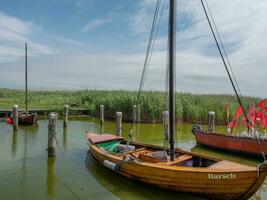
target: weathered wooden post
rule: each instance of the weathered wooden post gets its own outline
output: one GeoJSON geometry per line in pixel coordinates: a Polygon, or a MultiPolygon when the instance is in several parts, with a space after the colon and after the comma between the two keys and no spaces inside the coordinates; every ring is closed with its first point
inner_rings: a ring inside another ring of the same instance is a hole
{"type": "Polygon", "coordinates": [[[140,123],[141,121],[141,110],[140,105],[137,105],[137,123],[140,123]]]}
{"type": "Polygon", "coordinates": [[[13,114],[12,112],[13,120],[13,130],[17,131],[18,129],[18,105],[14,105],[13,108],[13,114]]]}
{"type": "Polygon", "coordinates": [[[165,140],[168,140],[169,138],[169,112],[167,111],[163,111],[163,133],[165,140]]]}
{"type": "Polygon", "coordinates": [[[68,121],[69,107],[68,105],[64,105],[64,114],[63,127],[66,128],[67,128],[68,121]]]}
{"type": "Polygon", "coordinates": [[[100,125],[103,126],[104,124],[104,105],[100,105],[100,125]]]}
{"type": "Polygon", "coordinates": [[[211,111],[207,114],[209,115],[208,128],[209,133],[210,132],[214,132],[215,126],[215,112],[213,111],[211,111]]]}
{"type": "Polygon", "coordinates": [[[100,105],[100,133],[101,135],[104,131],[104,105],[100,105]]]}
{"type": "Polygon", "coordinates": [[[122,121],[122,112],[116,112],[116,134],[117,136],[121,136],[122,121]]]}
{"type": "Polygon", "coordinates": [[[49,122],[48,127],[48,157],[54,157],[56,155],[55,152],[55,147],[56,143],[55,145],[56,140],[55,142],[56,129],[57,117],[57,113],[52,112],[52,113],[49,114],[48,121],[49,122]]]}
{"type": "Polygon", "coordinates": [[[133,121],[131,122],[136,123],[137,121],[137,106],[135,105],[133,105],[133,115],[132,119],[133,121]]]}

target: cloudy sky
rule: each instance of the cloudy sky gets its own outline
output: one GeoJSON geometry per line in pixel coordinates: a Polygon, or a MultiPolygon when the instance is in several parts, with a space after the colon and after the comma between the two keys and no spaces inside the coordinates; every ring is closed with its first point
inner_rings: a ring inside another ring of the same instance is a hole
{"type": "MultiPolygon", "coordinates": [[[[24,88],[24,42],[28,43],[29,88],[36,89],[123,89],[137,90],[139,85],[151,25],[156,2],[155,0],[52,0],[47,1],[39,0],[9,1],[0,0],[0,87],[13,88],[24,88]]],[[[253,1],[249,0],[208,0],[212,12],[223,41],[241,90],[244,95],[267,97],[267,92],[267,0],[261,0],[253,1]]],[[[207,93],[234,94],[216,48],[199,0],[178,0],[177,11],[177,91],[196,93],[207,93]]],[[[165,88],[166,49],[167,39],[167,9],[165,9],[162,18],[144,89],[161,90],[165,88]]]]}

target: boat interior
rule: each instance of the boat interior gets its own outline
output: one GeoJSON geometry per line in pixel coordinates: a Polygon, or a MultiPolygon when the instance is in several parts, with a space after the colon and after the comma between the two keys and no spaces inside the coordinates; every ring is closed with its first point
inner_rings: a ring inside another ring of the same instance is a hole
{"type": "Polygon", "coordinates": [[[218,162],[219,161],[206,158],[188,154],[183,152],[175,151],[175,157],[174,161],[170,161],[169,150],[162,147],[150,146],[144,146],[140,144],[135,144],[127,145],[127,141],[123,140],[114,140],[110,141],[103,142],[96,144],[101,149],[117,156],[125,157],[129,156],[130,158],[135,159],[142,162],[147,162],[162,165],[173,166],[177,166],[200,167],[208,167],[218,162]]]}

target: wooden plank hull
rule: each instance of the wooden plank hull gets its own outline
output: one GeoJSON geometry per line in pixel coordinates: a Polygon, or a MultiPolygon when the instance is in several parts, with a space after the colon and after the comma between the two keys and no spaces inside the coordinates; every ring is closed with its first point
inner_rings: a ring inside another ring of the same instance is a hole
{"type": "MultiPolygon", "coordinates": [[[[257,177],[258,171],[255,167],[251,167],[227,161],[219,161],[215,164],[208,167],[197,167],[175,166],[170,166],[147,162],[123,161],[122,157],[111,154],[100,148],[94,144],[90,144],[90,152],[93,157],[101,163],[103,164],[107,161],[120,165],[119,169],[114,171],[126,177],[161,187],[166,189],[189,193],[207,197],[208,199],[221,200],[247,199],[253,195],[259,188],[264,181],[267,174],[266,169],[260,171],[257,177]]],[[[189,156],[192,153],[188,152],[189,156]]]]}
{"type": "Polygon", "coordinates": [[[27,113],[29,114],[19,114],[18,119],[19,126],[20,125],[33,125],[37,120],[37,118],[35,114],[27,113]]]}
{"type": "Polygon", "coordinates": [[[225,135],[213,133],[208,133],[203,131],[197,130],[194,131],[194,132],[197,143],[205,145],[214,148],[221,149],[234,152],[243,153],[254,155],[261,155],[263,150],[266,155],[267,153],[267,140],[263,139],[259,139],[262,145],[262,149],[260,147],[256,139],[243,137],[237,137],[230,135],[225,135]]]}

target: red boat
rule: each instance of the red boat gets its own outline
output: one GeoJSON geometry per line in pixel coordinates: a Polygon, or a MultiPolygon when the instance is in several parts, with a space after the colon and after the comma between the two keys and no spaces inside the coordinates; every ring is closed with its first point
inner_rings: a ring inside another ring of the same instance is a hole
{"type": "Polygon", "coordinates": [[[227,111],[228,125],[228,134],[219,134],[214,132],[214,126],[215,112],[209,112],[209,126],[208,131],[204,131],[200,126],[196,125],[193,126],[192,131],[195,135],[197,143],[205,145],[211,147],[231,151],[235,152],[251,154],[256,155],[267,154],[267,138],[266,134],[267,122],[267,107],[265,106],[267,99],[262,99],[259,103],[255,105],[251,105],[246,113],[244,115],[244,108],[241,106],[236,109],[235,116],[233,120],[229,123],[229,111],[227,111]],[[232,134],[233,127],[236,127],[239,121],[246,127],[246,131],[241,134],[232,134]],[[239,120],[243,113],[244,116],[243,119],[239,120]],[[265,135],[263,132],[265,129],[265,135]]]}
{"type": "Polygon", "coordinates": [[[33,125],[37,120],[37,115],[32,113],[22,113],[24,114],[19,114],[18,119],[19,126],[20,125],[33,125]]]}
{"type": "Polygon", "coordinates": [[[216,133],[212,133],[204,131],[197,127],[193,127],[192,131],[195,135],[196,140],[198,144],[200,144],[208,146],[214,148],[230,151],[234,152],[243,153],[254,155],[261,155],[263,151],[266,155],[267,153],[267,137],[260,137],[259,140],[261,144],[260,146],[256,138],[243,136],[225,135],[216,133]]]}

